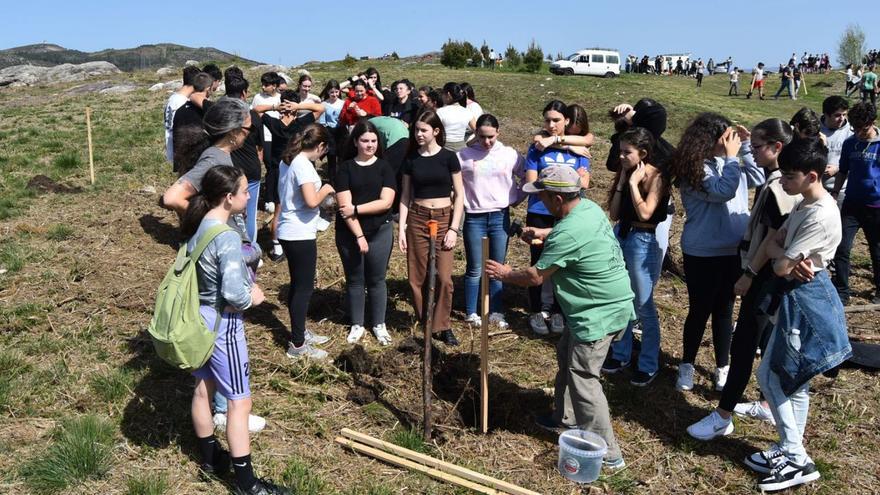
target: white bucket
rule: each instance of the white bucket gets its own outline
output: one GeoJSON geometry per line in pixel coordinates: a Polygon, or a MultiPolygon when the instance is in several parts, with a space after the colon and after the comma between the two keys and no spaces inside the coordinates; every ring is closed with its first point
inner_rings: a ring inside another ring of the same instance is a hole
{"type": "Polygon", "coordinates": [[[571,480],[580,483],[590,483],[598,479],[601,470],[603,458],[607,452],[607,444],[599,435],[583,430],[573,429],[563,432],[559,437],[559,451],[558,470],[562,475],[571,480]]]}

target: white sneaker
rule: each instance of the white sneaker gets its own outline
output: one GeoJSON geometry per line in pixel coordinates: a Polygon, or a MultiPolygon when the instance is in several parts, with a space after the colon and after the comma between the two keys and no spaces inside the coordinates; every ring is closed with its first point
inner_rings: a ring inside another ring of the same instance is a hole
{"type": "Polygon", "coordinates": [[[720,368],[716,368],[714,375],[715,391],[722,391],[727,381],[729,370],[729,365],[720,368]]]}
{"type": "Polygon", "coordinates": [[[733,412],[738,416],[746,418],[752,418],[767,422],[775,426],[776,422],[769,408],[763,406],[762,401],[754,401],[752,402],[740,403],[735,406],[733,412]]]}
{"type": "Polygon", "coordinates": [[[641,322],[637,321],[634,325],[632,330],[632,334],[635,336],[641,336],[643,332],[641,326],[641,322]]]}
{"type": "Polygon", "coordinates": [[[563,333],[565,326],[565,322],[562,314],[556,313],[551,316],[550,321],[550,329],[554,334],[559,334],[563,333]]]}
{"type": "Polygon", "coordinates": [[[676,382],[676,389],[683,391],[688,391],[693,389],[694,366],[688,363],[680,363],[678,371],[678,378],[676,382]]]}
{"type": "Polygon", "coordinates": [[[731,418],[725,419],[716,411],[712,411],[711,413],[699,421],[691,425],[687,428],[687,432],[694,438],[699,440],[706,441],[711,440],[719,436],[725,436],[731,434],[734,430],[734,426],[731,418]]]}
{"type": "MultiPolygon", "coordinates": [[[[254,433],[260,432],[266,425],[266,420],[262,417],[250,414],[248,418],[248,428],[249,432],[254,433]]],[[[213,421],[215,428],[222,431],[226,429],[227,421],[227,417],[226,413],[221,413],[219,412],[214,414],[213,421]]]]}
{"type": "Polygon", "coordinates": [[[390,335],[387,330],[385,323],[376,325],[371,329],[376,338],[379,343],[383,346],[387,346],[392,343],[392,339],[390,335]]]}
{"type": "Polygon", "coordinates": [[[358,343],[363,336],[365,332],[365,327],[358,325],[353,325],[350,327],[350,331],[347,337],[347,343],[354,344],[358,343]]]}
{"type": "Polygon", "coordinates": [[[543,312],[539,313],[536,313],[530,316],[529,321],[529,325],[531,329],[535,334],[543,336],[549,334],[549,330],[546,323],[547,313],[543,312]]]}
{"type": "Polygon", "coordinates": [[[332,339],[326,336],[315,334],[306,328],[305,333],[305,339],[306,343],[313,345],[321,345],[328,342],[332,339]]]}
{"type": "Polygon", "coordinates": [[[274,202],[266,202],[264,208],[266,212],[270,214],[274,214],[275,210],[275,206],[274,202]]]}
{"type": "Polygon", "coordinates": [[[489,323],[496,326],[501,329],[505,329],[509,327],[509,325],[506,321],[503,313],[496,312],[489,314],[489,323]]]}
{"type": "Polygon", "coordinates": [[[471,313],[465,318],[465,322],[475,327],[477,327],[481,326],[482,322],[480,315],[476,313],[471,313]]]}
{"type": "Polygon", "coordinates": [[[317,360],[322,360],[328,357],[328,353],[325,351],[317,348],[308,342],[306,342],[300,347],[293,346],[293,343],[290,344],[287,352],[287,356],[294,359],[303,358],[307,358],[317,360]]]}

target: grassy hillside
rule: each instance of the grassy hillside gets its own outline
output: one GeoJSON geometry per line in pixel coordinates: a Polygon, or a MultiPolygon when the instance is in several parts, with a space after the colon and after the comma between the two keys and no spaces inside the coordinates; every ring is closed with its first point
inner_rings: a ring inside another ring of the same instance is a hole
{"type": "MultiPolygon", "coordinates": [[[[166,95],[142,91],[120,96],[64,95],[62,87],[4,89],[0,96],[0,452],[0,493],[225,494],[225,484],[200,481],[189,414],[191,380],[158,362],[144,331],[151,315],[154,291],[175,253],[177,218],[156,206],[157,195],[175,179],[164,161],[162,111],[166,95]],[[91,106],[98,183],[89,186],[84,107],[91,106]],[[58,193],[26,188],[37,174],[42,184],[58,193]]],[[[441,348],[435,378],[437,441],[425,446],[411,432],[420,418],[419,345],[408,299],[404,256],[393,253],[389,275],[388,325],[398,347],[382,350],[370,336],[364,338],[366,353],[353,352],[345,342],[347,323],[342,311],[344,279],[331,230],[319,236],[319,275],[309,317],[310,329],[335,337],[327,348],[336,362],[319,365],[292,362],[285,356],[287,273],[285,264],[266,263],[259,276],[267,296],[266,304],[246,314],[255,412],[266,417],[270,425],[252,440],[258,473],[294,485],[304,494],[463,493],[429,479],[351,454],[331,442],[341,428],[348,427],[409,446],[547,494],[581,493],[557,473],[555,439],[533,427],[533,416],[548,411],[555,367],[554,339],[537,339],[527,330],[524,291],[510,288],[505,295],[512,332],[491,337],[490,434],[474,431],[477,363],[471,331],[462,326],[463,250],[457,247],[455,326],[464,343],[458,349],[441,348]]],[[[600,480],[587,493],[754,493],[756,478],[739,460],[777,438],[769,425],[737,420],[735,434],[707,445],[690,439],[684,428],[704,415],[719,399],[711,387],[712,351],[708,339],[699,353],[695,391],[684,394],[673,389],[687,302],[684,281],[665,272],[657,294],[663,334],[660,377],[646,390],[633,389],[624,375],[604,380],[615,426],[629,468],[600,480]]],[[[667,106],[670,116],[667,138],[676,143],[687,121],[700,111],[718,111],[748,127],[771,115],[787,119],[803,104],[818,110],[823,96],[842,91],[843,76],[808,76],[810,96],[796,102],[728,98],[726,77],[707,77],[700,90],[692,79],[627,75],[613,80],[442,68],[387,62],[377,66],[387,84],[404,75],[417,84],[441,85],[450,80],[471,82],[484,109],[500,117],[501,140],[524,152],[530,137],[541,122],[540,109],[552,97],[582,104],[590,113],[596,138],[592,199],[603,202],[611,176],[604,168],[612,125],[604,115],[613,105],[649,95],[667,106]]],[[[880,486],[880,473],[869,459],[876,458],[880,388],[875,375],[845,369],[836,381],[816,378],[806,445],[824,476],[809,493],[872,493],[880,486]]],[[[861,236],[854,257],[855,304],[870,295],[869,262],[861,236]]],[[[343,78],[353,71],[327,63],[310,66],[318,88],[330,77],[343,78]]],[[[876,335],[877,316],[868,312],[849,319],[853,335],[876,335]]],[[[524,244],[511,243],[509,261],[523,267],[529,259],[524,244]]],[[[679,259],[680,213],[672,230],[672,258],[679,259]]],[[[116,77],[143,83],[157,82],[154,74],[139,72],[116,77]]],[[[259,74],[248,73],[253,88],[258,88],[259,74]]],[[[746,398],[757,399],[757,387],[751,386],[746,398]]]]}

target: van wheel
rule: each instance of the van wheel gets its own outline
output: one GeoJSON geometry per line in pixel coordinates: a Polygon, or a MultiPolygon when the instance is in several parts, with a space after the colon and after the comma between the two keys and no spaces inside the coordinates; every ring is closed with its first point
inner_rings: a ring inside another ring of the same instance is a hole
{"type": "Polygon", "coordinates": [[[563,75],[565,75],[569,76],[574,75],[574,73],[573,69],[569,68],[568,68],[563,71],[563,75]]]}
{"type": "Polygon", "coordinates": [[[616,77],[616,74],[610,71],[608,72],[606,72],[604,76],[606,78],[612,78],[616,77]]]}

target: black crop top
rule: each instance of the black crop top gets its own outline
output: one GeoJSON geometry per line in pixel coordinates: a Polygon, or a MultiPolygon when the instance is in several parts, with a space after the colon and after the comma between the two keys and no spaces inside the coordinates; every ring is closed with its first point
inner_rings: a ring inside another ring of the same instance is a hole
{"type": "Polygon", "coordinates": [[[409,175],[413,199],[424,199],[450,197],[452,189],[452,173],[461,173],[461,165],[457,156],[454,152],[441,148],[439,152],[432,156],[423,156],[415,152],[409,155],[403,163],[403,175],[409,175]]]}
{"type": "Polygon", "coordinates": [[[652,215],[648,220],[643,222],[639,219],[632,201],[629,182],[627,181],[623,188],[620,206],[619,225],[619,234],[621,238],[625,238],[627,234],[631,229],[631,223],[636,222],[654,225],[655,226],[662,222],[667,218],[668,212],[668,205],[670,197],[668,186],[666,191],[661,197],[652,215]]]}

